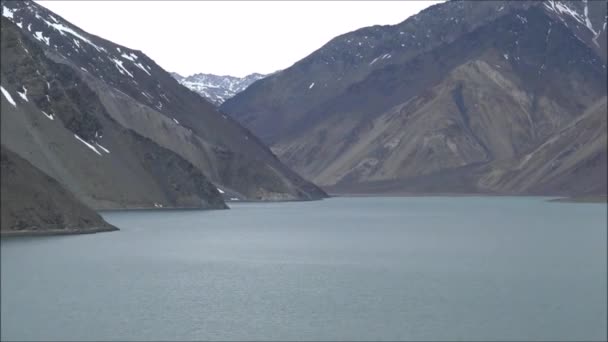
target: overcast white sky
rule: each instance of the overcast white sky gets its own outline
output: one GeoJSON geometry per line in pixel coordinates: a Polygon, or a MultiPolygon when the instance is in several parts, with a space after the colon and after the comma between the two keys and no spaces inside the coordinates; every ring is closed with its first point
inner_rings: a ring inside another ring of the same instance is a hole
{"type": "Polygon", "coordinates": [[[254,72],[267,73],[286,68],[320,47],[335,36],[366,26],[395,24],[439,1],[38,1],[38,2],[86,31],[130,48],[141,50],[167,70],[186,75],[201,72],[242,76],[254,72]]]}

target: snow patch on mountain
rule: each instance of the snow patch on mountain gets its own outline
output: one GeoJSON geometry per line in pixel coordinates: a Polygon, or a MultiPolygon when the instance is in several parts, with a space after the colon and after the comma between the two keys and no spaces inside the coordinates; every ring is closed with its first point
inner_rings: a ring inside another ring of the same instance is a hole
{"type": "Polygon", "coordinates": [[[52,19],[56,21],[56,23],[52,23],[48,21],[41,18],[40,19],[50,27],[51,27],[58,31],[61,35],[65,35],[65,33],[67,33],[94,47],[97,51],[104,51],[106,50],[101,47],[100,47],[89,40],[82,35],[78,33],[74,30],[62,24],[59,24],[57,20],[53,17],[52,19]]]}
{"type": "Polygon", "coordinates": [[[37,31],[34,33],[34,37],[38,40],[46,43],[47,46],[50,46],[50,41],[48,37],[44,37],[41,31],[37,31]]]}
{"type": "MultiPolygon", "coordinates": [[[[560,1],[550,0],[544,3],[545,7],[559,15],[567,15],[574,19],[577,23],[584,25],[589,28],[594,32],[592,28],[588,26],[584,17],[576,11],[560,1]]],[[[587,5],[585,2],[585,6],[587,5]]]]}
{"type": "Polygon", "coordinates": [[[46,113],[46,112],[41,110],[42,114],[46,116],[49,120],[54,120],[54,116],[51,114],[46,113]]]}
{"type": "Polygon", "coordinates": [[[95,143],[103,152],[104,150],[104,152],[109,154],[110,152],[109,150],[97,142],[95,143]]]}
{"type": "Polygon", "coordinates": [[[24,85],[23,88],[22,86],[23,92],[21,92],[17,91],[17,93],[24,101],[29,102],[28,98],[27,97],[27,89],[24,85]]]}
{"type": "Polygon", "coordinates": [[[13,11],[5,6],[2,6],[2,15],[7,18],[9,19],[13,19],[14,15],[13,16],[13,11]]]}
{"type": "Polygon", "coordinates": [[[9,92],[3,87],[0,86],[0,89],[2,93],[9,103],[16,107],[16,103],[13,99],[9,92]]]}
{"type": "Polygon", "coordinates": [[[97,154],[101,156],[102,154],[92,145],[82,138],[76,134],[74,134],[74,137],[81,142],[87,147],[93,151],[97,154]]]}
{"type": "Polygon", "coordinates": [[[11,1],[2,3],[2,15],[14,23],[18,23],[21,30],[43,44],[53,49],[57,55],[63,58],[69,58],[76,68],[107,81],[112,85],[123,84],[138,87],[139,71],[151,77],[154,72],[152,68],[148,65],[150,61],[137,51],[132,51],[127,48],[114,46],[101,39],[86,32],[50,12],[42,6],[38,6],[28,1],[11,1]]]}
{"type": "Polygon", "coordinates": [[[123,62],[119,60],[112,58],[112,60],[115,64],[120,73],[122,74],[126,73],[128,75],[132,78],[133,78],[133,74],[128,71],[123,65],[123,62]]]}

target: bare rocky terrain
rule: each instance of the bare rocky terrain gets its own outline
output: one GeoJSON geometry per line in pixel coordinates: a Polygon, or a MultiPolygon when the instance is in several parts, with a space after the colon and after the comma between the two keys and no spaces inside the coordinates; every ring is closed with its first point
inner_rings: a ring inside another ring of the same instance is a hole
{"type": "Polygon", "coordinates": [[[220,108],[261,137],[286,164],[332,193],[469,193],[574,195],[606,193],[606,1],[450,1],[431,7],[397,25],[367,27],[337,37],[291,67],[262,79],[224,103],[220,108]]]}
{"type": "Polygon", "coordinates": [[[171,75],[142,53],[113,43],[83,31],[36,3],[27,1],[3,1],[2,85],[17,104],[11,105],[3,97],[2,130],[2,143],[63,184],[88,205],[98,209],[141,207],[192,207],[211,208],[224,207],[221,196],[229,193],[231,198],[242,200],[301,200],[318,199],[326,196],[322,191],[287,168],[253,135],[235,121],[217,111],[213,105],[177,82],[171,75]],[[17,95],[27,91],[27,99],[17,95]]]}

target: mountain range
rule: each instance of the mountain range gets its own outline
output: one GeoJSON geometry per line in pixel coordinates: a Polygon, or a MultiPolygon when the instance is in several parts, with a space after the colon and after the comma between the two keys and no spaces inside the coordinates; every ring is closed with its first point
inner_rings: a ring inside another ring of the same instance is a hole
{"type": "Polygon", "coordinates": [[[432,6],[396,25],[366,27],[337,37],[290,67],[258,81],[220,106],[220,110],[231,115],[269,145],[282,161],[305,177],[328,190],[337,193],[463,193],[530,194],[579,196],[606,193],[606,1],[452,1],[432,6]]]}
{"type": "Polygon", "coordinates": [[[10,165],[19,173],[23,170],[35,175],[31,184],[2,176],[2,230],[22,230],[53,229],[60,218],[73,222],[87,218],[90,223],[81,227],[94,230],[103,225],[90,211],[80,210],[82,217],[76,217],[71,203],[77,202],[90,209],[147,208],[187,208],[220,209],[227,208],[224,200],[306,200],[324,198],[325,193],[284,166],[275,155],[252,134],[232,119],[216,110],[215,106],[178,83],[174,78],[143,53],[111,42],[83,31],[37,3],[28,1],[2,1],[1,138],[4,165],[10,165]],[[19,196],[19,192],[28,190],[48,188],[47,199],[19,196]],[[49,206],[52,198],[72,198],[64,204],[55,203],[52,211],[49,206]],[[14,182],[14,186],[4,188],[4,182],[14,182]],[[19,219],[5,221],[5,216],[19,219]]]}
{"type": "Polygon", "coordinates": [[[211,74],[198,73],[185,77],[173,72],[170,74],[181,84],[202,96],[209,101],[217,106],[220,105],[228,99],[243,91],[254,82],[267,76],[256,72],[243,77],[238,77],[226,75],[222,76],[211,74]]]}
{"type": "Polygon", "coordinates": [[[166,208],[226,209],[228,200],[314,200],[328,196],[307,178],[332,193],[466,193],[570,196],[607,195],[607,142],[606,1],[469,1],[451,0],[428,8],[396,25],[366,27],[337,37],[288,68],[269,75],[253,74],[243,78],[200,74],[184,77],[164,70],[143,53],[83,31],[35,1],[2,1],[1,42],[1,101],[2,233],[78,233],[116,230],[94,211],[103,209],[166,208]]]}

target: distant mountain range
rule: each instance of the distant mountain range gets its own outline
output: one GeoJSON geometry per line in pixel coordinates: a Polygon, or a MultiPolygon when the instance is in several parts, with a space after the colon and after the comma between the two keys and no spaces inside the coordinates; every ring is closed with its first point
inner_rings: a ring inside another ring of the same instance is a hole
{"type": "Polygon", "coordinates": [[[181,208],[226,209],[225,200],[306,200],[326,197],[324,192],[287,168],[251,133],[229,117],[217,111],[211,103],[179,84],[171,75],[140,51],[129,49],[83,31],[37,3],[29,1],[2,1],[1,42],[1,75],[2,215],[2,230],[52,230],[62,225],[67,231],[79,224],[83,232],[111,228],[89,209],[136,208],[181,208]],[[20,173],[31,175],[30,179],[19,178],[20,173]],[[15,173],[5,177],[5,168],[15,173]]]}
{"type": "Polygon", "coordinates": [[[225,76],[220,76],[212,74],[199,73],[185,77],[173,72],[171,74],[178,82],[202,96],[214,104],[218,106],[230,98],[243,91],[254,82],[267,76],[266,75],[255,73],[243,77],[225,76]]]}
{"type": "Polygon", "coordinates": [[[606,194],[606,115],[606,1],[450,1],[432,6],[396,25],[366,27],[337,37],[292,66],[257,82],[219,107],[250,129],[272,148],[284,162],[302,175],[333,192],[410,193],[479,193],[569,195],[606,194]]]}

